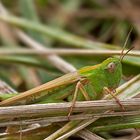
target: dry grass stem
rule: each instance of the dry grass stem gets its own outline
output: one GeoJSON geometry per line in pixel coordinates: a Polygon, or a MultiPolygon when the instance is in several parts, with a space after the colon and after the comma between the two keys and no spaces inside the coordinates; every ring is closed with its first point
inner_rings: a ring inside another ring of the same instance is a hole
{"type": "Polygon", "coordinates": [[[106,140],[102,138],[94,133],[93,133],[86,129],[84,129],[82,130],[75,135],[79,136],[85,140],[106,140]]]}
{"type": "MultiPolygon", "coordinates": [[[[45,114],[47,115],[52,114],[56,114],[56,112],[67,112],[69,109],[71,105],[71,103],[67,102],[69,103],[57,103],[39,104],[30,105],[16,106],[4,107],[0,107],[0,118],[2,119],[7,118],[20,117],[24,117],[37,116],[45,114]],[[31,109],[32,107],[32,111],[31,109]]],[[[101,111],[110,110],[121,110],[121,109],[117,103],[115,102],[117,101],[99,100],[97,101],[90,101],[76,102],[76,104],[73,111],[76,112],[85,112],[88,110],[93,111],[93,112],[97,110],[103,112],[101,111]]],[[[120,101],[123,106],[125,107],[126,111],[139,110],[140,108],[140,99],[138,98],[133,98],[135,99],[123,100],[120,101]]]]}
{"type": "MultiPolygon", "coordinates": [[[[25,116],[26,117],[22,119],[20,116],[14,117],[16,116],[12,117],[20,120],[14,121],[10,121],[6,120],[10,118],[3,118],[6,119],[1,122],[0,123],[0,127],[17,125],[22,126],[34,124],[38,123],[46,125],[46,124],[60,122],[66,122],[68,121],[68,117],[66,116],[61,116],[58,114],[57,113],[57,117],[53,117],[53,114],[52,117],[44,117],[43,114],[40,118],[39,116],[41,115],[36,116],[38,115],[33,115],[32,118],[25,116]],[[32,119],[33,118],[35,119],[32,119]]],[[[92,113],[91,111],[91,114],[83,114],[75,115],[71,115],[69,119],[72,120],[88,120],[93,118],[97,118],[101,117],[99,118],[108,117],[115,117],[119,116],[122,117],[129,116],[140,115],[140,111],[139,110],[137,111],[129,111],[121,112],[123,111],[118,112],[114,112],[98,113],[92,113]]],[[[12,118],[11,116],[10,120],[12,118]]]]}
{"type": "MultiPolygon", "coordinates": [[[[61,55],[101,55],[106,56],[119,55],[121,54],[121,50],[101,50],[85,49],[70,49],[61,48],[57,49],[46,49],[48,50],[44,49],[45,50],[41,49],[16,49],[12,50],[4,49],[0,49],[0,55],[14,55],[18,54],[25,55],[46,55],[46,56],[54,54],[61,55]]],[[[135,56],[140,57],[140,52],[135,50],[136,51],[132,51],[128,53],[128,56],[135,56]]],[[[128,51],[126,50],[122,53],[124,54],[128,51]]]]}

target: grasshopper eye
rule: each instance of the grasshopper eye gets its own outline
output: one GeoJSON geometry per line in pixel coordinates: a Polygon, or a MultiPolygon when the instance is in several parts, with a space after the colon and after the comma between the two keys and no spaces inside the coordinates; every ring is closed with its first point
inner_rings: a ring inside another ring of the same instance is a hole
{"type": "Polygon", "coordinates": [[[115,68],[116,68],[116,64],[112,62],[108,64],[107,69],[110,73],[114,72],[115,68]]]}

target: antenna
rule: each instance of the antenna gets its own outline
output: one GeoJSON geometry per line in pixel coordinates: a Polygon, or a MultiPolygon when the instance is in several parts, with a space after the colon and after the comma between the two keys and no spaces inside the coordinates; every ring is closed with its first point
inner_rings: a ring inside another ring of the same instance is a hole
{"type": "Polygon", "coordinates": [[[123,56],[123,53],[125,49],[128,42],[128,40],[133,29],[133,28],[132,26],[127,36],[123,46],[122,49],[122,51],[120,57],[120,61],[122,61],[124,57],[128,52],[134,48],[135,47],[131,47],[123,56]]]}
{"type": "Polygon", "coordinates": [[[123,57],[120,58],[121,63],[122,61],[125,55],[126,56],[127,55],[129,51],[131,51],[134,47],[133,45],[131,48],[127,50],[125,54],[121,56],[123,57]]]}

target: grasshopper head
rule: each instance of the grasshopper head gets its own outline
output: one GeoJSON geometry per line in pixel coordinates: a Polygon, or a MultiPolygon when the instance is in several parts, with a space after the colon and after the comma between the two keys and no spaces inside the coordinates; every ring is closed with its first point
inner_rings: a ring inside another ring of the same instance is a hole
{"type": "Polygon", "coordinates": [[[108,88],[112,89],[116,89],[114,88],[118,87],[119,84],[121,79],[122,73],[122,65],[120,59],[116,58],[113,58],[111,57],[102,62],[101,67],[102,68],[106,78],[106,80],[108,83],[108,88]]]}

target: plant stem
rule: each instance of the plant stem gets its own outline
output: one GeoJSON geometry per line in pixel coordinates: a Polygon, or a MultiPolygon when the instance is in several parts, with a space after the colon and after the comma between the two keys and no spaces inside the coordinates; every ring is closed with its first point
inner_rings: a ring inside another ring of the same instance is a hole
{"type": "MultiPolygon", "coordinates": [[[[64,48],[61,48],[57,49],[50,49],[44,50],[28,49],[16,49],[12,50],[6,49],[0,49],[0,55],[17,55],[15,54],[24,55],[48,55],[52,54],[65,55],[92,55],[96,56],[100,55],[105,56],[120,55],[121,54],[121,50],[101,50],[85,49],[72,49],[64,48]]],[[[132,51],[127,54],[129,56],[133,56],[140,57],[140,52],[138,51],[132,51]]],[[[122,53],[124,54],[127,52],[125,51],[122,53]]]]}

